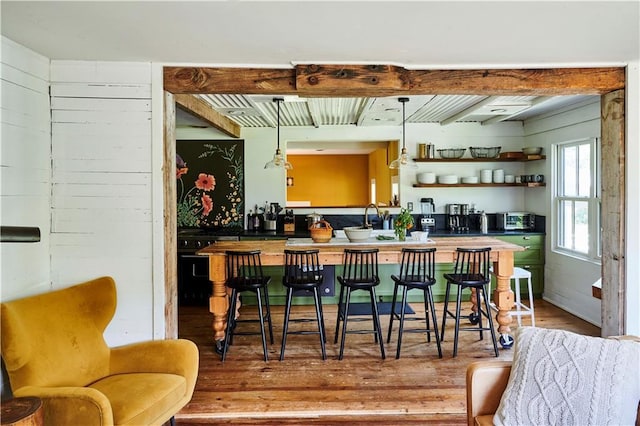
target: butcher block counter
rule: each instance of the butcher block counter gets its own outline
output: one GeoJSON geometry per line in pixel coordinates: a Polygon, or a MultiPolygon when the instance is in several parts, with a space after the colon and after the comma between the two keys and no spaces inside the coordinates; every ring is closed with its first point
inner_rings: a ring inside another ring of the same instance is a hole
{"type": "Polygon", "coordinates": [[[396,240],[389,241],[372,239],[370,243],[351,243],[347,240],[332,239],[330,243],[315,243],[310,239],[275,240],[253,241],[219,241],[198,251],[198,255],[209,256],[209,277],[213,287],[209,305],[213,318],[214,339],[219,343],[224,339],[227,315],[229,306],[228,293],[225,285],[226,273],[225,263],[226,257],[225,252],[229,250],[261,250],[262,265],[284,265],[284,249],[296,250],[318,249],[321,263],[327,265],[341,265],[343,261],[343,251],[347,248],[379,248],[379,264],[401,264],[401,248],[436,247],[436,263],[455,263],[456,248],[473,248],[490,247],[494,273],[498,282],[493,297],[498,310],[496,318],[499,325],[498,332],[509,341],[511,317],[509,313],[513,306],[513,293],[510,288],[510,277],[513,273],[514,251],[524,251],[524,247],[486,236],[462,236],[457,237],[432,238],[426,242],[410,241],[400,242],[396,240]]]}

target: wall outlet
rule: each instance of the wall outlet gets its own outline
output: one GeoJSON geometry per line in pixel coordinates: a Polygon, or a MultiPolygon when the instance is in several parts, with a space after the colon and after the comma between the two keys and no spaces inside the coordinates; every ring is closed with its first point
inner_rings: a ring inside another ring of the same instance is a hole
{"type": "Polygon", "coordinates": [[[407,205],[407,209],[409,212],[413,211],[413,202],[408,202],[407,205]]]}

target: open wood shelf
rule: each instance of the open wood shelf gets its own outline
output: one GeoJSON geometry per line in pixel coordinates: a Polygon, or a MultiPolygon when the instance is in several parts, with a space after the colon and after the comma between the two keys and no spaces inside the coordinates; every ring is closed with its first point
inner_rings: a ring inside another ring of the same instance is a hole
{"type": "Polygon", "coordinates": [[[413,184],[413,187],[418,188],[450,187],[543,187],[547,185],[543,182],[541,183],[492,183],[462,184],[418,184],[420,183],[413,184]]]}
{"type": "Polygon", "coordinates": [[[418,162],[431,162],[435,163],[444,162],[484,162],[482,163],[491,162],[523,162],[541,160],[545,160],[547,156],[543,155],[529,155],[525,156],[516,158],[463,158],[457,159],[435,158],[414,158],[413,161],[418,162]]]}

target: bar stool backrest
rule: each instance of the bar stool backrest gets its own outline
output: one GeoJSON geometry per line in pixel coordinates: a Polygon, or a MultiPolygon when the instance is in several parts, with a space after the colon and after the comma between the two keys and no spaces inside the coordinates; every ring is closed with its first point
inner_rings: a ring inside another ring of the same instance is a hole
{"type": "Polygon", "coordinates": [[[284,250],[285,256],[284,284],[309,283],[313,283],[322,282],[323,278],[322,269],[319,263],[319,250],[284,250]]]}
{"type": "Polygon", "coordinates": [[[401,281],[409,283],[422,283],[435,281],[435,256],[436,248],[421,248],[417,249],[411,248],[402,248],[402,260],[399,278],[401,281]]]}
{"type": "Polygon", "coordinates": [[[342,276],[345,281],[356,283],[371,283],[376,285],[380,282],[378,270],[378,249],[344,249],[344,255],[343,272],[342,276]]]}
{"type": "Polygon", "coordinates": [[[252,251],[226,251],[226,273],[228,286],[238,285],[243,286],[253,286],[262,284],[268,277],[264,277],[260,256],[261,250],[254,250],[252,251]]]}
{"type": "Polygon", "coordinates": [[[490,258],[490,254],[491,248],[485,248],[469,249],[457,248],[457,256],[454,268],[454,273],[457,277],[458,281],[463,281],[469,285],[482,285],[490,282],[490,274],[489,269],[491,265],[490,258]]]}

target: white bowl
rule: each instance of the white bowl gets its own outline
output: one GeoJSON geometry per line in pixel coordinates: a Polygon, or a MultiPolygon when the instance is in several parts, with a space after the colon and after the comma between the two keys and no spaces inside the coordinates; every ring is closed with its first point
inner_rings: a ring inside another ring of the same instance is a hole
{"type": "Polygon", "coordinates": [[[462,183],[467,184],[477,184],[479,180],[480,179],[476,176],[470,176],[468,177],[464,177],[461,179],[462,183]]]}
{"type": "Polygon", "coordinates": [[[368,240],[371,236],[372,230],[371,228],[364,228],[357,226],[352,227],[347,227],[343,228],[346,235],[350,242],[360,242],[368,240]]]}
{"type": "Polygon", "coordinates": [[[441,184],[457,184],[459,179],[457,175],[443,175],[438,177],[438,182],[441,184]]]}
{"type": "Polygon", "coordinates": [[[415,241],[425,242],[428,241],[428,237],[429,233],[428,231],[414,231],[412,232],[411,233],[411,239],[415,241]]]}
{"type": "Polygon", "coordinates": [[[542,147],[524,147],[526,148],[522,148],[522,152],[526,155],[537,155],[541,154],[542,150],[542,147]]]}
{"type": "Polygon", "coordinates": [[[431,172],[424,172],[422,173],[418,173],[417,175],[417,179],[418,183],[423,184],[432,184],[436,182],[436,177],[435,173],[431,172]]]}

